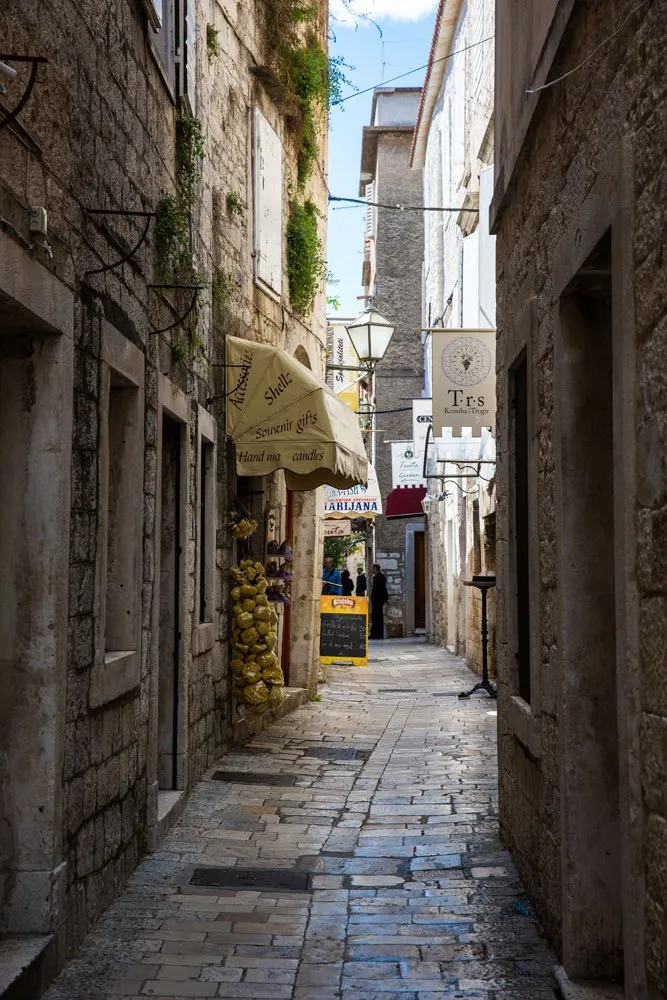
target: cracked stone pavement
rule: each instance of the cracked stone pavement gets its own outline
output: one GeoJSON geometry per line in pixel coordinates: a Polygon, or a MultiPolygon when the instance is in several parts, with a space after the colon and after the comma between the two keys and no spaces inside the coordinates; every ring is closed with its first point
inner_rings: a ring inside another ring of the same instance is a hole
{"type": "Polygon", "coordinates": [[[214,997],[282,1000],[492,1000],[554,1000],[553,960],[510,859],[497,838],[496,704],[484,694],[462,702],[455,695],[475,681],[460,660],[440,649],[408,640],[374,643],[369,668],[332,667],[320,701],[307,705],[264,731],[251,744],[222,758],[193,790],[183,814],[154,855],[144,859],[122,893],[44,997],[48,1000],[83,1000],[214,997]],[[288,870],[312,875],[308,891],[277,891],[256,883],[252,889],[209,888],[190,884],[195,867],[288,870]],[[214,779],[220,769],[247,775],[279,775],[294,784],[247,784],[214,779]],[[363,751],[353,759],[322,759],[323,749],[363,751]]]}

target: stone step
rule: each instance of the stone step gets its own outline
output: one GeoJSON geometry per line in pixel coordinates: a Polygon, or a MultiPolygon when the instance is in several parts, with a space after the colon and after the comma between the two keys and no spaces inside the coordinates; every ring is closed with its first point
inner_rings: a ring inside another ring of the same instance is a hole
{"type": "Polygon", "coordinates": [[[578,982],[570,980],[562,966],[557,965],[553,968],[554,974],[562,1000],[623,1000],[625,994],[623,988],[618,985],[595,982],[578,982]]]}
{"type": "Polygon", "coordinates": [[[0,1000],[26,1000],[40,995],[52,977],[55,970],[55,936],[48,935],[13,936],[0,936],[0,1000]]]}

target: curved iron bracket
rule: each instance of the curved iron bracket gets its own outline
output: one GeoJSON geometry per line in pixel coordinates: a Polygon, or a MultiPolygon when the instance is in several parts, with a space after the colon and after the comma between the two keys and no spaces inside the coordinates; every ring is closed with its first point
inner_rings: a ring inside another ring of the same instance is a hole
{"type": "Polygon", "coordinates": [[[166,327],[159,330],[151,330],[151,334],[160,336],[168,332],[185,321],[195,307],[199,291],[203,290],[205,286],[201,285],[189,285],[177,284],[159,285],[153,284],[148,286],[152,290],[162,289],[181,290],[191,290],[193,293],[192,299],[185,313],[181,315],[178,319],[166,327]]]}
{"type": "Polygon", "coordinates": [[[8,113],[6,117],[0,120],[0,130],[11,124],[19,115],[27,103],[30,97],[36,81],[39,65],[48,61],[45,57],[35,56],[21,56],[13,54],[0,54],[0,62],[16,62],[31,63],[31,74],[26,88],[21,98],[18,103],[12,111],[8,113]]]}
{"type": "Polygon", "coordinates": [[[137,252],[143,244],[147,236],[150,225],[151,219],[155,217],[155,212],[117,210],[91,209],[86,209],[86,214],[93,215],[132,217],[145,218],[145,224],[142,232],[136,243],[127,253],[117,260],[110,264],[90,270],[86,271],[86,276],[102,273],[113,269],[130,260],[137,252]]]}

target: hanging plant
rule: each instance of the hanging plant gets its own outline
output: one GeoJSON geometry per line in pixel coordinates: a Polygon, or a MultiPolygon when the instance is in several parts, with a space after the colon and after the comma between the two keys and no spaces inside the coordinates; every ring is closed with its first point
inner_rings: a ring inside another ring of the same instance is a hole
{"type": "Polygon", "coordinates": [[[181,113],[177,119],[176,130],[176,154],[177,184],[180,196],[184,205],[191,209],[196,202],[196,185],[201,174],[204,155],[204,144],[202,124],[199,120],[186,113],[181,113]]]}
{"type": "Polygon", "coordinates": [[[318,218],[320,214],[313,202],[308,199],[304,204],[296,201],[292,204],[286,232],[287,250],[287,271],[291,304],[294,309],[303,316],[309,315],[317,290],[326,270],[322,245],[318,232],[318,218]]]}
{"type": "Polygon", "coordinates": [[[289,125],[294,136],[297,152],[297,175],[299,190],[303,188],[311,174],[318,154],[318,135],[326,125],[327,109],[340,99],[343,85],[350,83],[345,74],[345,69],[351,69],[341,57],[329,58],[318,32],[313,28],[307,29],[304,37],[304,26],[317,21],[319,14],[318,5],[298,0],[264,0],[266,34],[275,70],[294,108],[289,120],[289,125]]]}
{"type": "Polygon", "coordinates": [[[209,62],[220,56],[219,31],[211,24],[207,22],[206,31],[206,46],[209,62]]]}

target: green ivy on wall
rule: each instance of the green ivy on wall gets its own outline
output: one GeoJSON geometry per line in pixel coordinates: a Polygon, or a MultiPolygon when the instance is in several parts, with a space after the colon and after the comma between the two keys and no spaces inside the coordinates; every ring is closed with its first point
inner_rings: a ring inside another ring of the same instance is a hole
{"type": "Polygon", "coordinates": [[[292,203],[286,231],[287,249],[287,271],[291,304],[295,311],[305,317],[310,313],[318,287],[325,273],[325,263],[322,244],[318,234],[318,219],[320,214],[312,201],[307,200],[303,203],[296,201],[292,203]]]}

